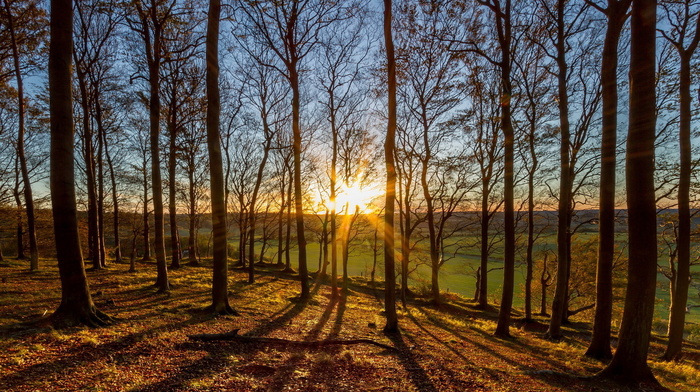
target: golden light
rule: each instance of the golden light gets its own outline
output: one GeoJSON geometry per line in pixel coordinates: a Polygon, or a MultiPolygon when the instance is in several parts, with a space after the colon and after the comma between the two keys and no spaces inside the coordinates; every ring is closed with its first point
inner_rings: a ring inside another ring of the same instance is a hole
{"type": "Polygon", "coordinates": [[[351,213],[359,208],[359,212],[364,214],[373,212],[375,208],[373,203],[377,197],[381,195],[381,190],[374,189],[372,186],[359,184],[357,183],[350,186],[342,185],[337,195],[336,202],[338,212],[344,209],[348,206],[351,213]]]}

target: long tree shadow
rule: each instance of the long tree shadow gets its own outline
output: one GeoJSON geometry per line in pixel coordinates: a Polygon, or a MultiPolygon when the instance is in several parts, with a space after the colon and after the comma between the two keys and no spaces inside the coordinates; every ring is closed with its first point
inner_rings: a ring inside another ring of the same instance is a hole
{"type": "Polygon", "coordinates": [[[417,390],[427,392],[437,392],[438,390],[431,379],[415,358],[414,355],[404,341],[402,334],[398,333],[385,335],[391,340],[398,351],[398,358],[402,365],[409,375],[411,381],[417,390]]]}
{"type": "MultiPolygon", "coordinates": [[[[136,390],[140,392],[168,390],[181,388],[191,381],[213,375],[222,371],[228,364],[228,358],[232,355],[243,355],[251,358],[255,352],[267,350],[268,345],[259,345],[252,343],[239,343],[221,344],[221,342],[186,342],[175,346],[179,350],[207,351],[206,355],[200,359],[180,369],[169,377],[156,383],[148,385],[136,390]]],[[[280,311],[272,315],[270,321],[261,323],[256,327],[246,332],[241,336],[266,336],[277,330],[285,327],[308,306],[313,297],[319,289],[318,284],[313,287],[309,299],[303,300],[294,300],[294,305],[288,304],[280,311]],[[274,316],[282,312],[278,317],[274,316]]],[[[292,357],[289,363],[275,369],[268,366],[258,365],[258,373],[266,377],[274,374],[273,385],[282,388],[291,378],[295,365],[302,358],[292,357]]],[[[290,348],[277,347],[277,351],[288,350],[290,348]]],[[[332,310],[329,305],[329,316],[332,310]]],[[[273,388],[269,390],[281,390],[273,388]]]]}
{"type": "Polygon", "coordinates": [[[92,362],[103,360],[113,361],[117,364],[127,364],[136,360],[132,357],[146,356],[150,353],[130,351],[136,343],[153,338],[167,331],[178,330],[210,320],[214,316],[205,314],[196,314],[188,319],[177,323],[170,323],[127,335],[110,342],[94,346],[88,343],[75,344],[63,355],[59,359],[37,363],[14,373],[6,374],[0,378],[0,385],[13,386],[22,385],[22,381],[36,379],[51,379],[53,375],[59,375],[70,374],[76,367],[85,366],[92,362]]]}

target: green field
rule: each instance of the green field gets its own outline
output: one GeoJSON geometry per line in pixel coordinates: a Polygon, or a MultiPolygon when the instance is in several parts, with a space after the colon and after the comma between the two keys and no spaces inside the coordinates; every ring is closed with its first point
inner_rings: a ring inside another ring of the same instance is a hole
{"type": "MultiPolygon", "coordinates": [[[[476,279],[474,272],[479,264],[479,248],[470,248],[462,251],[453,259],[446,262],[441,269],[439,277],[441,291],[457,293],[467,298],[473,298],[475,289],[476,279]]],[[[348,272],[350,276],[370,277],[373,259],[370,242],[355,246],[349,257],[348,272]]],[[[663,320],[667,320],[670,301],[669,294],[668,281],[662,274],[658,274],[657,281],[657,302],[655,316],[663,325],[663,320]]],[[[419,265],[415,271],[409,276],[410,284],[419,292],[426,292],[430,284],[430,269],[428,265],[419,265]]],[[[501,289],[503,274],[501,268],[488,273],[489,300],[492,304],[500,302],[501,289]]],[[[525,265],[516,259],[516,281],[514,306],[522,309],[524,302],[525,265]]],[[[317,270],[319,257],[319,243],[311,242],[307,246],[309,270],[313,272],[317,270]]],[[[539,250],[551,249],[556,250],[554,235],[542,238],[537,246],[539,250]]],[[[700,308],[692,308],[685,318],[688,324],[700,324],[700,308]]],[[[700,305],[700,294],[696,288],[691,287],[689,295],[689,305],[700,305]]],[[[496,251],[490,259],[489,268],[498,268],[502,266],[500,259],[502,255],[502,251],[496,251]]],[[[376,274],[377,278],[383,279],[383,269],[382,256],[380,252],[376,274]]],[[[578,240],[583,241],[596,235],[595,233],[584,233],[577,236],[578,240]]],[[[297,253],[293,248],[291,258],[294,269],[297,265],[297,253]]],[[[551,306],[551,298],[555,287],[551,286],[548,291],[548,299],[551,306]]],[[[533,301],[533,311],[539,311],[539,299],[533,301]]],[[[693,270],[696,275],[700,273],[700,266],[696,265],[693,270]]],[[[339,275],[342,273],[339,254],[339,275]]],[[[535,271],[535,280],[539,277],[537,269],[535,271]]],[[[273,253],[267,253],[265,257],[271,257],[273,253]]],[[[617,317],[621,317],[621,312],[616,312],[617,317]]],[[[596,263],[594,258],[591,263],[596,263]]],[[[537,294],[533,288],[533,294],[537,294]]],[[[620,234],[621,238],[626,235],[620,234]]]]}

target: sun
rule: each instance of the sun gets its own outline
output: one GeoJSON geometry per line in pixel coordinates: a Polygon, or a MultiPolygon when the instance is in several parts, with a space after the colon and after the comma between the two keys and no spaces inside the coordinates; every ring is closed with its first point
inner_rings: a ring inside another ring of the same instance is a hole
{"type": "Polygon", "coordinates": [[[370,213],[375,210],[376,207],[373,203],[381,193],[381,192],[371,186],[356,183],[349,186],[345,185],[341,186],[336,199],[337,210],[344,210],[347,205],[350,213],[358,209],[360,213],[370,213]]]}

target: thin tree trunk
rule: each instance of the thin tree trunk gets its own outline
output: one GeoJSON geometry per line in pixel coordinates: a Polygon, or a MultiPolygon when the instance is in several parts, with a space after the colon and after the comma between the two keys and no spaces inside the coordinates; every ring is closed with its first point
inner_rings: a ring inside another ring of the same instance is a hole
{"type": "Polygon", "coordinates": [[[143,195],[144,202],[143,211],[143,230],[144,252],[143,256],[142,261],[151,261],[150,241],[149,208],[148,210],[149,200],[148,194],[149,186],[147,176],[147,163],[144,159],[144,169],[143,173],[144,177],[143,190],[144,194],[143,195]]]}
{"type": "Polygon", "coordinates": [[[95,96],[95,117],[97,125],[97,137],[98,141],[97,162],[97,218],[98,222],[97,229],[97,244],[99,251],[99,259],[101,267],[106,267],[106,253],[104,227],[104,177],[103,154],[104,149],[103,136],[105,132],[103,127],[102,118],[102,108],[99,100],[99,96],[95,96]]]}
{"type": "MultiPolygon", "coordinates": [[[[300,297],[304,299],[310,296],[307,261],[306,244],[304,224],[304,217],[302,193],[301,174],[301,144],[299,76],[296,67],[296,60],[293,60],[293,65],[289,70],[292,93],[292,116],[294,171],[293,172],[295,215],[298,250],[299,277],[301,284],[301,290],[300,297]]],[[[291,28],[288,34],[294,34],[291,28]]],[[[294,59],[295,54],[291,55],[294,59]]],[[[293,42],[290,38],[289,42],[293,42]]]]}
{"type": "MultiPolygon", "coordinates": [[[[168,165],[169,187],[169,221],[171,241],[171,268],[175,269],[180,267],[181,253],[181,249],[178,226],[177,219],[177,189],[176,185],[177,147],[176,141],[177,131],[173,113],[171,113],[169,124],[169,150],[168,165]]],[[[173,112],[176,105],[170,104],[171,110],[173,112]]]]}
{"type": "Polygon", "coordinates": [[[675,359],[682,351],[683,335],[685,324],[685,313],[687,304],[689,284],[691,280],[690,269],[691,224],[690,207],[690,190],[692,170],[691,139],[691,123],[692,119],[691,106],[691,60],[700,39],[700,18],[699,16],[694,38],[690,46],[684,50],[679,48],[680,54],[680,97],[679,101],[680,109],[679,139],[680,145],[680,175],[678,191],[678,215],[677,266],[675,280],[675,288],[672,292],[668,331],[669,338],[666,350],[663,356],[666,360],[675,359]]]}
{"type": "Polygon", "coordinates": [[[87,181],[88,205],[88,240],[89,258],[92,260],[93,268],[97,270],[102,268],[100,260],[99,244],[98,239],[98,222],[96,182],[92,127],[90,120],[90,110],[89,95],[86,84],[84,71],[79,63],[76,70],[81,98],[81,108],[83,112],[83,151],[87,181]]]}
{"type": "Polygon", "coordinates": [[[565,0],[559,0],[557,4],[557,38],[556,42],[557,54],[558,101],[560,124],[560,187],[558,207],[557,254],[557,278],[552,307],[552,314],[546,336],[550,339],[556,340],[562,338],[561,327],[562,322],[566,317],[568,306],[568,297],[567,299],[570,266],[569,255],[571,193],[572,187],[570,165],[570,130],[567,83],[568,67],[566,56],[565,22],[564,17],[565,0]]]}
{"type": "Polygon", "coordinates": [[[16,83],[18,104],[18,123],[17,146],[17,154],[20,166],[22,181],[24,185],[24,195],[27,218],[27,222],[30,250],[30,271],[39,270],[38,249],[36,235],[36,226],[35,211],[32,190],[24,147],[25,141],[25,105],[23,81],[20,65],[19,50],[14,28],[14,20],[10,5],[8,0],[4,0],[7,19],[7,28],[10,34],[10,39],[16,83]]]}
{"type": "Polygon", "coordinates": [[[395,135],[397,126],[396,77],[396,67],[392,29],[392,0],[384,0],[384,36],[387,60],[388,113],[387,131],[384,148],[386,179],[384,238],[385,284],[385,310],[386,324],[383,332],[390,333],[398,333],[398,320],[396,310],[395,254],[394,215],[396,184],[396,174],[394,153],[395,145],[395,135]]]}
{"type": "Polygon", "coordinates": [[[502,296],[495,336],[502,337],[510,336],[509,330],[514,288],[515,252],[515,226],[514,203],[514,134],[511,119],[511,110],[510,101],[512,93],[511,68],[510,52],[511,48],[511,1],[507,0],[504,11],[499,10],[500,16],[496,18],[501,54],[501,65],[502,101],[501,106],[502,114],[501,125],[504,136],[504,224],[505,228],[504,245],[504,279],[502,296]]]}
{"type": "Polygon", "coordinates": [[[122,263],[122,257],[120,235],[119,204],[118,187],[113,163],[109,152],[108,139],[103,133],[105,152],[105,156],[107,161],[112,189],[113,215],[114,247],[115,263],[122,263]]]}
{"type": "Polygon", "coordinates": [[[188,177],[189,175],[189,212],[188,216],[189,226],[189,236],[188,240],[189,258],[189,265],[194,266],[199,265],[198,259],[197,246],[196,216],[195,194],[194,187],[194,175],[193,170],[189,170],[188,177]]]}
{"type": "Polygon", "coordinates": [[[484,278],[488,275],[489,237],[489,228],[491,215],[490,215],[488,206],[489,190],[489,182],[488,178],[484,178],[482,181],[481,214],[482,215],[480,229],[481,230],[480,237],[481,245],[479,274],[478,285],[478,304],[481,309],[486,309],[488,306],[488,280],[484,278]]]}
{"type": "Polygon", "coordinates": [[[601,168],[599,205],[599,236],[598,259],[596,277],[596,303],[592,338],[585,355],[600,359],[612,358],[611,345],[612,300],[613,290],[613,268],[615,249],[615,205],[617,126],[618,89],[617,82],[619,40],[626,15],[632,0],[609,0],[606,14],[608,19],[607,28],[603,50],[601,77],[603,110],[602,123],[601,168]]]}
{"type": "Polygon", "coordinates": [[[545,253],[543,261],[543,265],[542,272],[540,278],[541,290],[541,294],[540,311],[539,315],[544,316],[549,316],[547,309],[547,290],[551,276],[548,272],[547,265],[548,255],[549,254],[545,253]]]}

